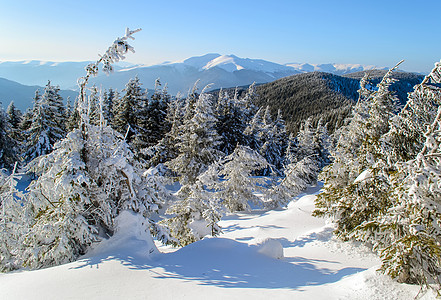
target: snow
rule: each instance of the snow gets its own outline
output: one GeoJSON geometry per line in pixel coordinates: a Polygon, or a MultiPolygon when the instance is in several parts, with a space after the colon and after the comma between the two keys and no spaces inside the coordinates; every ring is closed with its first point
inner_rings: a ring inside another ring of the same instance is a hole
{"type": "Polygon", "coordinates": [[[354,183],[357,183],[365,180],[371,178],[373,174],[372,173],[370,169],[366,169],[366,170],[359,174],[359,175],[354,181],[354,183]]]}
{"type": "Polygon", "coordinates": [[[385,67],[380,67],[372,65],[350,64],[340,64],[336,63],[320,64],[296,63],[288,63],[284,66],[290,67],[300,72],[310,72],[317,71],[331,73],[338,75],[342,75],[360,71],[363,71],[375,69],[388,69],[385,67]]]}
{"type": "MultiPolygon", "coordinates": [[[[99,244],[86,256],[75,262],[55,267],[33,271],[22,271],[0,275],[0,299],[270,299],[413,299],[419,293],[419,287],[397,283],[375,271],[379,266],[379,259],[365,247],[352,243],[344,243],[332,237],[333,224],[311,216],[316,195],[320,191],[318,186],[298,196],[284,209],[226,215],[220,223],[224,232],[218,238],[207,238],[180,249],[175,249],[158,244],[157,249],[149,233],[145,232],[142,219],[129,212],[122,212],[117,221],[118,229],[113,237],[99,244]]],[[[429,291],[420,299],[431,299],[435,296],[429,291]]]]}

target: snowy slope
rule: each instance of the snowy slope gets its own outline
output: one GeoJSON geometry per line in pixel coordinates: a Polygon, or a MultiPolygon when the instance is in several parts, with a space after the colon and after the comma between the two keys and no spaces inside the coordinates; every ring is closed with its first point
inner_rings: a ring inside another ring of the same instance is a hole
{"type": "MultiPolygon", "coordinates": [[[[379,262],[366,248],[337,241],[332,238],[332,226],[323,220],[310,217],[317,187],[297,199],[286,208],[274,211],[229,215],[221,223],[224,233],[218,238],[207,238],[178,250],[162,246],[157,250],[149,235],[140,230],[140,220],[128,212],[119,219],[119,233],[106,242],[101,244],[88,256],[76,262],[56,267],[34,271],[26,271],[0,275],[0,299],[233,299],[413,299],[419,291],[418,287],[398,284],[386,277],[375,272],[379,262]],[[281,251],[283,246],[283,258],[277,260],[273,254],[281,251]]],[[[431,299],[434,294],[428,293],[421,299],[431,299]]]]}

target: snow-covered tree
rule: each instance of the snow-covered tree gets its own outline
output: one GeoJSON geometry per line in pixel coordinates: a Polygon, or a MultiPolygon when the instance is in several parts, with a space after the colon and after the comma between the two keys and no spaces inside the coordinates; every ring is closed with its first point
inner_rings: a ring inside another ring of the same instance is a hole
{"type": "Polygon", "coordinates": [[[113,112],[114,108],[114,104],[118,102],[119,96],[119,95],[118,91],[114,90],[111,87],[109,90],[104,92],[103,99],[104,97],[103,106],[103,114],[108,124],[112,124],[112,122],[114,118],[114,114],[113,112]]]}
{"type": "Polygon", "coordinates": [[[275,169],[279,171],[282,169],[283,165],[287,137],[286,132],[284,121],[279,110],[277,118],[273,123],[269,107],[267,107],[264,113],[263,120],[264,125],[261,136],[261,141],[262,145],[260,151],[270,165],[274,166],[275,169]]]}
{"type": "MultiPolygon", "coordinates": [[[[437,63],[431,73],[415,89],[413,93],[409,94],[409,102],[403,110],[407,110],[411,107],[417,112],[424,111],[428,114],[424,117],[415,115],[412,111],[400,116],[406,126],[402,137],[406,139],[411,138],[417,143],[419,139],[418,134],[411,131],[422,126],[413,122],[425,118],[426,122],[433,116],[432,122],[428,124],[424,134],[425,142],[412,147],[412,149],[420,149],[419,153],[408,161],[398,161],[394,166],[389,188],[387,209],[361,224],[354,233],[354,238],[371,243],[382,259],[382,270],[401,282],[416,283],[426,285],[437,284],[433,287],[439,290],[441,286],[441,246],[441,221],[441,190],[439,186],[441,170],[441,152],[439,147],[441,143],[440,131],[441,127],[441,91],[439,87],[441,80],[441,63],[437,63]],[[436,107],[437,111],[435,117],[432,113],[436,107]]],[[[402,149],[407,146],[400,145],[393,158],[406,158],[408,155],[400,155],[402,149]]],[[[392,133],[397,135],[397,127],[392,127],[392,133]]],[[[389,142],[391,133],[385,136],[389,142]]],[[[395,144],[389,143],[388,148],[395,144]]]]}
{"type": "Polygon", "coordinates": [[[169,168],[178,174],[180,183],[185,185],[194,183],[199,175],[205,171],[209,165],[216,161],[221,155],[220,151],[216,149],[219,143],[220,138],[215,129],[216,120],[212,108],[212,100],[209,94],[203,92],[195,99],[193,99],[194,96],[187,100],[187,105],[183,123],[179,129],[179,134],[177,142],[178,154],[176,158],[166,163],[169,168]]]}
{"type": "Polygon", "coordinates": [[[336,232],[341,238],[346,239],[350,237],[354,229],[362,223],[371,219],[386,209],[390,204],[388,197],[389,184],[387,163],[384,159],[381,148],[381,137],[389,131],[389,120],[393,117],[396,110],[396,98],[389,90],[390,85],[393,81],[390,77],[392,73],[398,65],[387,72],[375,91],[366,90],[366,79],[362,80],[359,102],[365,105],[356,107],[363,109],[361,113],[356,111],[354,118],[347,126],[345,133],[349,133],[349,143],[345,143],[345,136],[337,145],[333,164],[324,171],[325,180],[324,192],[319,195],[316,202],[316,215],[328,215],[336,218],[337,227],[336,232]]]}
{"type": "Polygon", "coordinates": [[[16,132],[12,127],[8,120],[8,116],[0,105],[0,168],[5,168],[11,171],[14,165],[19,159],[18,152],[19,152],[18,145],[18,141],[14,138],[16,132]]]}
{"type": "MultiPolygon", "coordinates": [[[[33,218],[26,233],[23,237],[23,249],[20,254],[23,265],[33,268],[38,268],[68,262],[85,253],[92,244],[112,235],[115,230],[115,219],[123,210],[131,210],[143,217],[149,223],[151,214],[155,212],[168,195],[160,182],[151,177],[145,176],[142,168],[135,160],[123,136],[107,126],[102,113],[102,101],[100,101],[100,121],[97,126],[89,123],[90,111],[85,93],[89,76],[97,75],[95,71],[103,60],[107,62],[104,67],[109,70],[111,62],[117,60],[131,48],[126,41],[135,31],[127,31],[125,37],[118,39],[98,62],[87,67],[87,76],[79,80],[80,90],[78,105],[81,122],[79,128],[72,131],[66,137],[55,144],[54,152],[40,156],[27,166],[37,175],[37,179],[31,182],[28,189],[26,206],[32,213],[33,218]]],[[[161,238],[166,238],[167,234],[161,231],[161,227],[153,224],[153,231],[161,238]]]]}
{"type": "Polygon", "coordinates": [[[161,222],[170,229],[171,236],[174,238],[174,245],[184,246],[199,240],[208,235],[216,236],[222,231],[217,223],[222,218],[222,211],[217,198],[213,197],[212,193],[205,188],[201,180],[197,180],[192,184],[184,185],[177,194],[177,201],[167,209],[167,213],[170,217],[161,222]]]}
{"type": "Polygon", "coordinates": [[[161,84],[159,78],[155,82],[155,89],[153,95],[149,98],[146,97],[143,105],[139,109],[137,116],[137,122],[138,130],[142,133],[137,135],[133,142],[134,148],[138,150],[139,155],[144,158],[150,158],[151,150],[165,135],[169,131],[170,127],[167,118],[167,113],[168,105],[170,101],[170,97],[167,92],[167,87],[161,88],[161,84]]]}
{"type": "Polygon", "coordinates": [[[289,203],[292,199],[316,181],[318,172],[321,170],[317,160],[313,157],[307,156],[299,160],[294,161],[285,166],[283,176],[264,192],[265,203],[265,207],[270,208],[275,208],[284,206],[289,203]]]}
{"type": "Polygon", "coordinates": [[[231,98],[226,91],[221,90],[220,89],[216,107],[216,116],[217,120],[216,125],[216,130],[221,138],[221,142],[219,146],[219,150],[227,155],[232,153],[237,145],[245,145],[245,138],[243,134],[246,127],[246,122],[244,116],[244,112],[241,108],[239,101],[231,98]]]}
{"type": "Polygon", "coordinates": [[[179,149],[177,143],[180,132],[180,130],[183,120],[184,101],[179,98],[170,101],[167,108],[166,121],[169,127],[169,129],[164,135],[161,140],[158,141],[157,144],[149,148],[144,151],[144,155],[148,156],[150,164],[153,166],[175,159],[178,155],[179,149]]]}
{"type": "Polygon", "coordinates": [[[138,125],[139,121],[138,113],[140,112],[140,108],[146,101],[146,95],[144,91],[141,87],[138,76],[134,78],[129,80],[124,90],[123,89],[123,94],[119,102],[115,105],[113,125],[116,130],[122,134],[124,134],[128,131],[127,137],[127,141],[130,143],[137,137],[141,136],[143,133],[138,125]]]}
{"type": "Polygon", "coordinates": [[[262,139],[263,134],[264,136],[264,132],[263,111],[261,107],[253,116],[250,120],[248,124],[244,131],[244,133],[246,141],[246,145],[255,150],[260,151],[261,148],[263,144],[262,139]]]}
{"type": "Polygon", "coordinates": [[[123,137],[108,126],[99,126],[89,125],[88,130],[87,140],[84,139],[80,129],[76,129],[69,133],[67,137],[56,144],[55,151],[34,161],[30,165],[31,170],[38,175],[38,179],[32,182],[29,188],[29,199],[36,214],[35,222],[26,238],[26,243],[31,246],[25,258],[25,264],[33,268],[64,263],[75,259],[86,252],[89,246],[93,243],[112,235],[115,229],[114,219],[124,209],[133,210],[147,218],[155,211],[162,200],[156,197],[156,190],[143,177],[142,170],[135,161],[123,137]],[[39,250],[36,256],[35,248],[39,250]]]}
{"type": "Polygon", "coordinates": [[[264,205],[261,198],[255,193],[263,193],[267,184],[266,179],[262,177],[253,176],[255,172],[264,169],[268,166],[268,162],[257,152],[246,146],[238,145],[234,151],[229,155],[223,158],[215,164],[212,168],[217,169],[216,174],[206,174],[202,176],[203,183],[210,189],[215,191],[214,195],[228,211],[232,212],[245,211],[250,211],[252,207],[263,207],[264,205]]]}
{"type": "Polygon", "coordinates": [[[59,87],[53,86],[48,82],[41,97],[37,94],[36,95],[33,111],[33,116],[32,123],[28,131],[28,137],[26,146],[25,161],[26,163],[37,157],[51,152],[55,143],[56,142],[64,137],[66,133],[65,128],[65,115],[64,107],[61,96],[59,94],[59,87]]]}
{"type": "Polygon", "coordinates": [[[21,120],[22,115],[21,111],[18,109],[16,107],[13,101],[11,101],[7,108],[6,112],[9,124],[13,129],[18,130],[20,124],[22,119],[21,120]]]}
{"type": "Polygon", "coordinates": [[[17,163],[16,163],[9,177],[4,170],[0,170],[0,240],[2,241],[0,247],[0,271],[4,272],[14,270],[20,268],[22,263],[20,254],[23,248],[23,238],[27,232],[29,219],[27,214],[25,198],[25,195],[16,189],[16,185],[20,177],[17,173],[17,163]]]}

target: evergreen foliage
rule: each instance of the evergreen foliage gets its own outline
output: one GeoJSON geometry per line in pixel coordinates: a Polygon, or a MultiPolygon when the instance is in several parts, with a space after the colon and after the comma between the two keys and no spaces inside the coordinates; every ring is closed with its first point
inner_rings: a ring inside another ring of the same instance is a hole
{"type": "Polygon", "coordinates": [[[43,93],[41,96],[37,92],[34,101],[32,122],[28,130],[28,135],[25,154],[25,162],[29,162],[35,158],[50,153],[53,149],[54,144],[65,136],[66,132],[65,125],[65,111],[61,96],[59,94],[59,87],[53,86],[48,82],[43,93]]]}
{"type": "Polygon", "coordinates": [[[193,184],[201,173],[207,170],[208,166],[217,160],[221,156],[221,152],[217,149],[220,138],[215,128],[216,120],[212,107],[213,103],[211,95],[203,92],[199,95],[192,93],[186,100],[186,107],[183,122],[179,129],[179,134],[177,138],[176,144],[178,148],[178,156],[165,164],[179,176],[179,181],[183,184],[193,184]]]}
{"type": "Polygon", "coordinates": [[[337,234],[344,239],[355,239],[371,244],[383,260],[381,270],[401,282],[416,283],[440,289],[441,277],[440,219],[441,215],[439,183],[440,165],[439,146],[441,142],[439,135],[441,127],[441,94],[440,90],[441,76],[441,63],[437,63],[431,73],[409,94],[407,103],[398,115],[394,115],[396,99],[389,91],[392,83],[390,70],[378,85],[376,90],[368,89],[363,80],[356,112],[352,120],[342,131],[350,134],[346,144],[340,139],[333,153],[334,161],[323,173],[325,184],[324,192],[317,197],[315,214],[334,217],[337,224],[337,234]],[[357,132],[351,124],[356,122],[363,130],[357,132]],[[342,160],[346,155],[346,163],[342,160]],[[369,100],[360,102],[363,98],[369,100]]]}

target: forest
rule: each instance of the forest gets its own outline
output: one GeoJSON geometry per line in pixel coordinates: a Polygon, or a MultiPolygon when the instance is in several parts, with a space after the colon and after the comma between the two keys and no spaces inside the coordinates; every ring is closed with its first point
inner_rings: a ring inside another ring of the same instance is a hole
{"type": "MultiPolygon", "coordinates": [[[[133,50],[128,41],[137,31],[127,30],[126,35],[118,39],[97,62],[87,66],[85,76],[79,79],[79,95],[75,102],[64,105],[57,86],[48,83],[43,91],[36,92],[32,109],[22,113],[11,104],[0,115],[0,166],[4,168],[0,178],[1,207],[0,216],[1,235],[0,268],[5,272],[24,268],[37,269],[71,262],[86,254],[90,248],[115,234],[115,219],[125,211],[132,211],[143,218],[146,228],[158,241],[182,247],[209,235],[215,236],[222,232],[218,222],[225,214],[256,209],[274,209],[285,206],[304,189],[320,180],[324,186],[316,201],[315,216],[331,218],[336,225],[335,235],[344,240],[355,240],[366,244],[381,257],[383,272],[400,282],[422,284],[439,290],[441,275],[441,220],[440,191],[441,157],[439,147],[441,143],[441,63],[437,63],[431,73],[412,89],[404,105],[390,87],[397,81],[392,77],[398,66],[386,72],[380,81],[369,81],[369,73],[361,78],[356,103],[346,107],[348,117],[332,124],[332,135],[328,134],[328,120],[324,118],[309,118],[298,124],[297,130],[287,129],[281,111],[272,114],[270,106],[257,106],[259,89],[252,85],[243,93],[220,90],[217,95],[195,85],[185,97],[171,97],[158,78],[151,93],[146,92],[138,78],[131,79],[122,91],[100,89],[89,85],[89,79],[100,72],[111,73],[113,63],[123,59],[126,53],[133,50]],[[18,187],[24,173],[31,179],[25,190],[18,187]]],[[[325,95],[316,105],[330,106],[325,95]]],[[[317,80],[317,74],[311,74],[304,80],[317,80]]],[[[347,79],[347,85],[359,84],[356,80],[347,79]]],[[[280,97],[289,97],[288,92],[279,91],[280,97]]],[[[330,75],[318,74],[323,79],[330,75]]]]}

